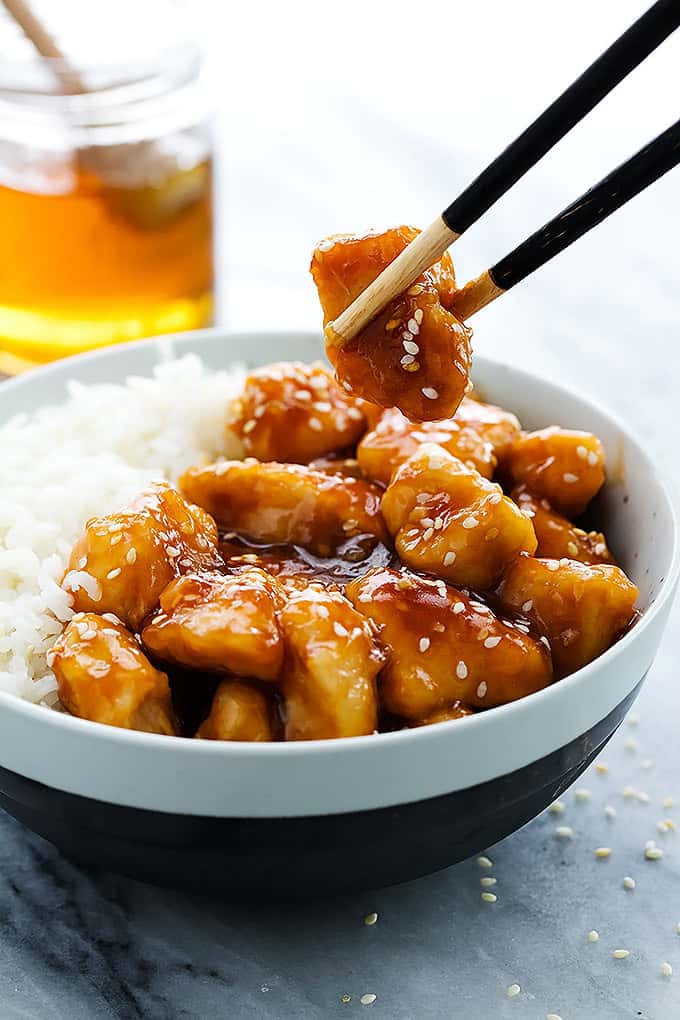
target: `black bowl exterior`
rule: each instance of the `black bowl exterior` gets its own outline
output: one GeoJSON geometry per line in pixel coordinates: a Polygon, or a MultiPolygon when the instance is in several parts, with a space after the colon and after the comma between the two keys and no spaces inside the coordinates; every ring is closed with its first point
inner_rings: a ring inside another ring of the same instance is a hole
{"type": "Polygon", "coordinates": [[[60,791],[0,768],[0,805],[18,820],[57,846],[64,854],[86,867],[115,872],[160,885],[234,897],[293,899],[317,897],[396,884],[445,868],[481,851],[523,826],[559,796],[589,765],[616,730],[641,686],[642,681],[610,714],[581,736],[530,765],[479,785],[429,799],[376,810],[323,816],[244,819],[191,816],[119,806],[60,791]]]}

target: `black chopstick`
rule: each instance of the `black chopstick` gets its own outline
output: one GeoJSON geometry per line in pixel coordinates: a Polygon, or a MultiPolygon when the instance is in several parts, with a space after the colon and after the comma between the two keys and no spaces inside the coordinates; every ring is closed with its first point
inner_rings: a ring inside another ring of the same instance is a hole
{"type": "Polygon", "coordinates": [[[653,183],[680,162],[680,119],[563,210],[488,270],[462,288],[455,297],[452,309],[459,318],[465,319],[524,279],[653,183]]]}
{"type": "Polygon", "coordinates": [[[460,235],[483,214],[662,42],[680,25],[680,0],[658,0],[631,26],[466,188],[442,214],[442,218],[451,231],[460,235]]]}

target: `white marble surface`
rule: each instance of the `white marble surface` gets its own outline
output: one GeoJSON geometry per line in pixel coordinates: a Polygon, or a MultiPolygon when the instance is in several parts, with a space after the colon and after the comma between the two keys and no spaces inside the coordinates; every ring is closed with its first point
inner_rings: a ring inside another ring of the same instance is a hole
{"type": "MultiPolygon", "coordinates": [[[[99,1020],[105,1018],[326,1018],[364,1014],[398,1020],[427,1018],[543,1020],[549,1012],[568,1020],[664,1020],[680,1013],[680,832],[660,835],[655,824],[666,815],[680,821],[680,773],[678,652],[680,609],[676,608],[661,652],[637,704],[639,726],[624,726],[603,754],[609,773],[590,771],[579,784],[593,791],[587,802],[566,794],[563,816],[545,814],[489,852],[495,869],[481,873],[474,860],[403,887],[312,905],[248,908],[162,891],[109,875],[85,874],[4,815],[0,817],[0,1020],[99,1020]],[[497,904],[480,902],[480,873],[497,876],[497,904]],[[662,861],[644,861],[643,844],[652,837],[666,850],[662,861]],[[627,784],[649,794],[650,803],[622,798],[627,784]],[[554,836],[555,824],[571,825],[576,836],[565,843],[554,836]],[[605,844],[613,849],[609,860],[595,860],[593,850],[605,844]],[[628,960],[612,960],[615,947],[632,951],[628,960]],[[376,909],[376,926],[364,927],[363,915],[376,909]],[[673,964],[675,977],[661,977],[662,961],[673,964]],[[515,981],[523,991],[512,1000],[504,992],[515,981]],[[634,892],[621,887],[625,874],[636,879],[634,892]],[[378,996],[370,1007],[358,1001],[365,992],[378,996]],[[597,945],[586,940],[593,927],[601,934],[597,945]],[[606,818],[604,804],[615,806],[617,817],[606,818]],[[661,807],[673,795],[677,809],[661,807]]],[[[306,271],[310,248],[324,232],[406,221],[426,223],[474,173],[639,12],[640,4],[626,0],[613,5],[574,0],[568,10],[527,0],[513,6],[494,1],[471,10],[437,0],[419,13],[411,4],[348,3],[328,9],[306,2],[289,5],[204,5],[216,51],[215,85],[224,150],[221,191],[223,317],[231,327],[317,326],[318,313],[306,271]]],[[[675,172],[475,321],[475,347],[577,384],[631,420],[670,471],[677,475],[679,358],[677,230],[680,180],[675,172]]],[[[676,117],[678,40],[667,44],[459,244],[456,259],[461,279],[478,272],[676,117]]]]}

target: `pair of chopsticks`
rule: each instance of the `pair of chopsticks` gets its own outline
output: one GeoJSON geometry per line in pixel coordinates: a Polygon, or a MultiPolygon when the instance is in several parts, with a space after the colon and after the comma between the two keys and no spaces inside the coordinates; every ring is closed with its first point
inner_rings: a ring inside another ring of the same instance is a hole
{"type": "MultiPolygon", "coordinates": [[[[446,250],[618,84],[680,25],[680,0],[658,0],[477,177],[434,222],[414,239],[326,330],[330,342],[338,346],[352,339],[394,298],[409,287],[420,274],[440,258],[446,250]]],[[[565,209],[488,270],[464,286],[455,297],[452,310],[460,320],[465,320],[543,265],[680,162],[680,119],[565,209]]]]}

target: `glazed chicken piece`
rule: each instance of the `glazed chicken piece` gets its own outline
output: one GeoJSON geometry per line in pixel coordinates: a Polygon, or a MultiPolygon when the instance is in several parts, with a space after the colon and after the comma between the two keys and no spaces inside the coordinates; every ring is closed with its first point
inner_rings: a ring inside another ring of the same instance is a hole
{"type": "Polygon", "coordinates": [[[421,275],[409,289],[394,300],[356,337],[341,346],[336,345],[331,324],[380,273],[420,233],[415,228],[402,226],[379,233],[370,233],[363,236],[335,235],[320,243],[313,254],[311,268],[323,312],[327,338],[327,353],[341,384],[347,391],[387,408],[396,406],[410,419],[417,421],[442,419],[453,415],[461,400],[468,382],[471,358],[470,332],[447,308],[456,289],[453,267],[448,254],[421,275]]]}
{"type": "Polygon", "coordinates": [[[564,429],[557,427],[550,427],[534,432],[524,433],[517,438],[507,456],[507,466],[514,482],[522,484],[536,496],[546,498],[554,509],[569,518],[580,515],[605,482],[604,464],[605,460],[603,446],[592,433],[564,429]]]}
{"type": "Polygon", "coordinates": [[[539,559],[521,555],[510,565],[497,592],[504,607],[524,613],[549,640],[556,675],[563,677],[586,665],[608,648],[633,620],[637,589],[618,566],[602,564],[589,565],[571,560],[539,559]]]}
{"type": "Polygon", "coordinates": [[[309,463],[308,467],[314,470],[333,475],[363,479],[364,475],[355,457],[342,457],[324,456],[313,460],[309,463]]]}
{"type": "Polygon", "coordinates": [[[533,552],[537,545],[531,521],[510,499],[504,496],[500,487],[464,464],[438,445],[424,444],[398,468],[383,497],[382,510],[386,526],[395,539],[395,547],[402,561],[413,569],[437,575],[455,584],[483,590],[496,584],[508,563],[521,551],[533,552]]]}
{"type": "Polygon", "coordinates": [[[271,364],[254,372],[247,378],[242,395],[233,402],[228,415],[228,426],[241,438],[246,455],[255,457],[259,460],[304,463],[329,453],[353,446],[367,427],[358,401],[340,387],[321,364],[309,365],[298,362],[271,364]]]}
{"type": "Polygon", "coordinates": [[[550,655],[546,646],[530,637],[524,624],[510,625],[499,620],[490,609],[445,583],[389,569],[374,570],[348,586],[347,595],[358,610],[372,621],[390,654],[380,678],[381,703],[387,711],[411,720],[421,720],[459,701],[478,708],[491,707],[509,702],[547,686],[552,678],[550,655]]]}
{"type": "Polygon", "coordinates": [[[188,574],[172,581],[160,596],[160,609],[141,633],[144,645],[155,658],[182,666],[210,672],[223,672],[269,681],[277,679],[283,660],[283,643],[276,613],[284,601],[283,592],[273,577],[257,567],[250,567],[235,575],[205,574],[188,574]]]}
{"type": "Polygon", "coordinates": [[[423,718],[415,721],[413,725],[417,727],[426,726],[442,722],[453,721],[474,714],[472,709],[459,701],[455,701],[451,706],[436,710],[423,718]]]}
{"type": "Polygon", "coordinates": [[[179,730],[172,706],[167,675],[153,667],[131,633],[113,618],[90,613],[80,613],[75,615],[51,650],[49,660],[57,680],[61,702],[70,713],[81,718],[117,727],[176,736],[179,730]]]}
{"type": "Polygon", "coordinates": [[[398,409],[394,408],[385,411],[374,429],[364,435],[357,449],[357,460],[365,475],[372,480],[387,486],[395,469],[417,450],[424,443],[436,443],[487,478],[492,478],[497,461],[490,443],[482,439],[476,431],[460,424],[454,419],[435,422],[411,423],[398,409]]]}
{"type": "Polygon", "coordinates": [[[285,736],[288,741],[346,737],[373,733],[377,726],[377,700],[375,679],[383,660],[366,621],[342,595],[309,587],[291,598],[281,613],[280,620],[287,646],[286,657],[281,686],[285,702],[285,736]]]}
{"type": "Polygon", "coordinates": [[[520,433],[520,423],[515,415],[495,405],[485,403],[475,397],[465,396],[456,412],[455,419],[461,426],[476,432],[481,439],[490,444],[498,463],[502,464],[520,433]]]}
{"type": "Polygon", "coordinates": [[[380,510],[380,491],[373,486],[360,480],[328,474],[302,466],[259,462],[248,459],[242,462],[227,461],[188,470],[180,480],[180,486],[186,497],[208,510],[223,528],[243,534],[253,540],[265,543],[295,544],[307,548],[321,556],[330,556],[340,545],[357,536],[370,535],[384,542],[387,537],[380,510]]]}
{"type": "Polygon", "coordinates": [[[160,483],[143,492],[127,507],[117,513],[89,519],[84,536],[74,545],[67,570],[61,586],[72,594],[75,611],[112,612],[133,630],[138,629],[145,617],[157,606],[160,593],[174,577],[193,569],[213,569],[222,563],[216,545],[218,535],[215,521],[202,508],[189,504],[171,485],[160,483]]]}
{"type": "Polygon", "coordinates": [[[538,499],[521,486],[512,491],[511,497],[525,513],[530,512],[532,522],[538,543],[535,553],[537,557],[559,559],[567,558],[588,564],[607,563],[615,563],[614,559],[608,548],[603,534],[595,531],[587,532],[575,526],[568,520],[553,510],[546,499],[538,499]]]}
{"type": "Polygon", "coordinates": [[[271,701],[265,693],[246,683],[238,680],[225,680],[220,683],[214,697],[209,715],[197,730],[196,737],[201,739],[228,741],[268,742],[274,740],[273,707],[271,701]]]}

